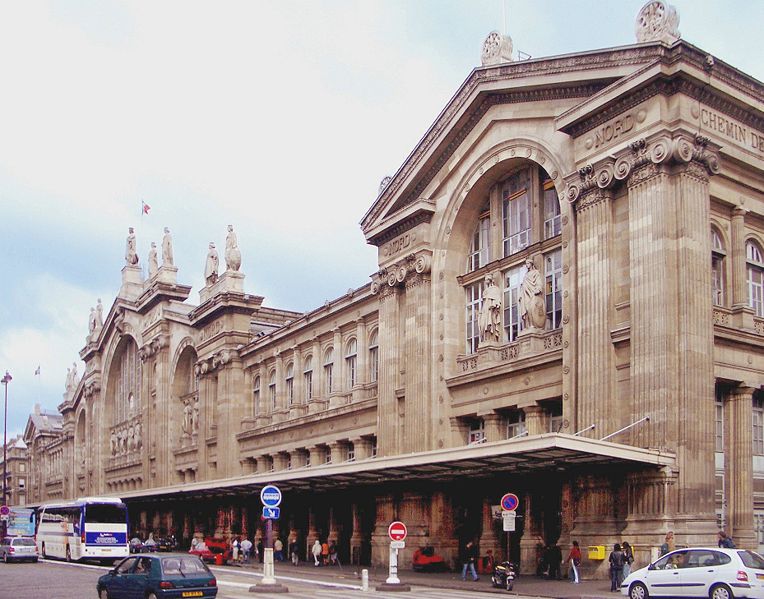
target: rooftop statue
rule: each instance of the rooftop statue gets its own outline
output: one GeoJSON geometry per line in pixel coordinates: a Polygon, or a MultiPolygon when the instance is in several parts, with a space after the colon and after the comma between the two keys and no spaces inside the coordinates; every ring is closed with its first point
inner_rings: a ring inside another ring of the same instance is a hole
{"type": "Polygon", "coordinates": [[[158,271],[158,265],[157,248],[155,242],[151,242],[151,244],[148,256],[148,272],[150,278],[156,275],[158,271]]]}
{"type": "Polygon", "coordinates": [[[164,230],[164,234],[162,242],[162,254],[163,266],[173,266],[174,264],[173,250],[172,243],[172,239],[169,228],[165,226],[164,230]]]}
{"type": "Polygon", "coordinates": [[[137,265],[139,260],[136,249],[136,240],[133,227],[129,227],[129,231],[128,236],[126,242],[126,251],[125,258],[127,266],[132,266],[137,265]]]}
{"type": "Polygon", "coordinates": [[[209,242],[209,249],[206,260],[204,276],[207,285],[212,285],[217,281],[218,275],[218,270],[219,258],[214,242],[209,242]]]}
{"type": "Polygon", "coordinates": [[[228,233],[226,239],[226,248],[225,252],[226,270],[238,271],[241,265],[241,254],[238,246],[237,237],[232,225],[228,225],[228,233]]]}

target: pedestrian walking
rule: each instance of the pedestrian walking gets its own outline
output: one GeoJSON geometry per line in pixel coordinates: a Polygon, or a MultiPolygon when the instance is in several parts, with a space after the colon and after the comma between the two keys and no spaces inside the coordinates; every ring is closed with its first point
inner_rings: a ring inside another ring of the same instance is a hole
{"type": "Polygon", "coordinates": [[[478,555],[478,549],[471,539],[466,545],[463,550],[462,565],[463,565],[461,579],[465,582],[468,569],[470,570],[473,582],[479,580],[476,572],[475,565],[478,555]]]}
{"type": "Polygon", "coordinates": [[[245,534],[240,544],[241,549],[242,553],[242,556],[244,563],[249,563],[252,547],[252,543],[245,534]]]}
{"type": "Polygon", "coordinates": [[[232,561],[236,564],[239,559],[239,544],[238,537],[233,537],[231,544],[231,549],[232,561]]]}
{"type": "Polygon", "coordinates": [[[729,548],[733,549],[737,547],[736,546],[732,538],[726,534],[725,530],[720,530],[718,533],[718,547],[723,548],[729,548]]]}
{"type": "Polygon", "coordinates": [[[315,563],[315,567],[320,566],[320,557],[321,559],[322,546],[318,538],[317,538],[314,543],[311,551],[314,558],[315,563]]]}
{"type": "Polygon", "coordinates": [[[325,567],[329,565],[329,546],[326,540],[321,544],[321,551],[322,563],[325,567]]]}
{"type": "Polygon", "coordinates": [[[291,562],[294,566],[298,565],[299,560],[298,549],[298,543],[296,537],[293,537],[288,546],[288,550],[291,562]]]}
{"type": "Polygon", "coordinates": [[[283,543],[280,538],[277,537],[274,543],[274,560],[279,562],[284,561],[283,550],[283,543]]]}
{"type": "Polygon", "coordinates": [[[338,565],[337,545],[335,541],[332,540],[329,547],[329,561],[330,565],[334,566],[338,565]]]}
{"type": "Polygon", "coordinates": [[[580,583],[579,573],[578,569],[581,563],[582,556],[578,541],[574,540],[568,556],[567,560],[569,564],[569,576],[574,584],[580,583]]]}

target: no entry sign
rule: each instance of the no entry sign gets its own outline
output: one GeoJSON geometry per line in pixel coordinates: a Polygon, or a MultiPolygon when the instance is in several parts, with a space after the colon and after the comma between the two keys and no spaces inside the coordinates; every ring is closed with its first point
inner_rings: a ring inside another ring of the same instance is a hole
{"type": "Polygon", "coordinates": [[[402,541],[406,538],[407,534],[407,529],[404,523],[399,521],[395,521],[389,525],[388,531],[388,535],[391,540],[396,541],[402,541]]]}

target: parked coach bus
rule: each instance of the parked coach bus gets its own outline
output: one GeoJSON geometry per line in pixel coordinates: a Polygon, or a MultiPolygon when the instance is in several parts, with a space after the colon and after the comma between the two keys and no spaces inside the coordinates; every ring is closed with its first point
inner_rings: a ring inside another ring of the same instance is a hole
{"type": "Polygon", "coordinates": [[[68,560],[89,560],[113,561],[129,556],[128,533],[128,518],[126,505],[119,499],[102,497],[88,497],[66,502],[53,502],[42,504],[38,509],[38,528],[36,538],[38,548],[42,558],[55,557],[68,560]]]}

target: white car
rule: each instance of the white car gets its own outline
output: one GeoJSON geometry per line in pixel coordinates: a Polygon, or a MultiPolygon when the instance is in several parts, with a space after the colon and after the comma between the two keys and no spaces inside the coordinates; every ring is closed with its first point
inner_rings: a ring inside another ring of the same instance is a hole
{"type": "Polygon", "coordinates": [[[692,597],[708,597],[712,599],[725,599],[744,598],[764,599],[764,558],[758,554],[747,550],[710,547],[693,547],[670,552],[648,566],[633,572],[621,584],[621,593],[632,599],[647,599],[651,596],[692,597]]]}

